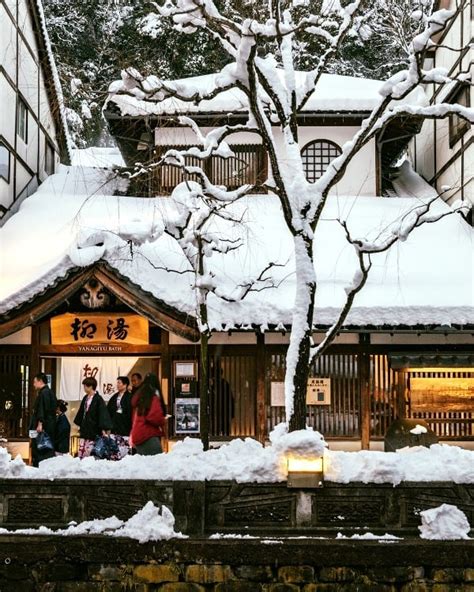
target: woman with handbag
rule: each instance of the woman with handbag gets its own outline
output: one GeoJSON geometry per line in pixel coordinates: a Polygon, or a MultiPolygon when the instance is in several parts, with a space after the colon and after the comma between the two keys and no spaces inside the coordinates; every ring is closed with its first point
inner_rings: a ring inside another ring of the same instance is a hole
{"type": "Polygon", "coordinates": [[[84,387],[85,394],[75,418],[74,423],[79,426],[79,435],[80,435],[78,455],[81,459],[91,455],[96,439],[101,436],[108,436],[112,427],[112,423],[105,402],[96,390],[97,386],[97,380],[92,377],[88,377],[81,382],[84,387]]]}
{"type": "Polygon", "coordinates": [[[143,455],[153,455],[162,453],[161,441],[160,439],[163,434],[163,427],[165,423],[165,417],[159,383],[155,375],[151,374],[147,374],[142,384],[132,399],[132,407],[134,414],[131,435],[131,440],[138,454],[143,455]]]}

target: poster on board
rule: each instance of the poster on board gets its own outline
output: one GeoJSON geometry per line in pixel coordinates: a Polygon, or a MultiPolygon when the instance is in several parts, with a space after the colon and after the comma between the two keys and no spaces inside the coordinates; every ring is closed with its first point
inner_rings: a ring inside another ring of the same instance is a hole
{"type": "Polygon", "coordinates": [[[199,433],[200,429],[200,402],[199,398],[177,398],[175,401],[175,434],[182,434],[199,433]]]}

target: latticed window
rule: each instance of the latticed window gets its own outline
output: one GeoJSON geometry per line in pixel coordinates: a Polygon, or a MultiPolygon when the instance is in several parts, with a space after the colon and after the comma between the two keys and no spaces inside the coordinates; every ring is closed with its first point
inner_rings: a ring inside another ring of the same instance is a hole
{"type": "Polygon", "coordinates": [[[312,183],[319,179],[332,161],[342,153],[341,148],[336,144],[328,140],[317,140],[309,143],[303,148],[302,153],[303,166],[307,180],[312,183]]]}

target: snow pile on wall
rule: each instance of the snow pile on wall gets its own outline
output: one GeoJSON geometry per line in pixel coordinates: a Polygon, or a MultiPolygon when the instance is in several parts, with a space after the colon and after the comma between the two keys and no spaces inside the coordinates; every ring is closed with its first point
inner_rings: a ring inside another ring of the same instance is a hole
{"type": "Polygon", "coordinates": [[[201,441],[196,438],[187,438],[177,443],[169,453],[149,457],[136,455],[127,457],[117,462],[88,458],[81,460],[67,455],[42,461],[39,468],[27,467],[19,457],[12,462],[10,455],[0,448],[0,478],[63,479],[147,479],[176,481],[183,480],[234,480],[241,483],[250,482],[260,483],[285,481],[287,477],[286,454],[296,454],[306,456],[319,455],[324,451],[325,480],[340,483],[360,482],[367,483],[388,483],[396,485],[403,481],[449,481],[457,483],[474,483],[474,451],[462,449],[456,446],[434,445],[430,448],[420,447],[408,448],[389,453],[370,451],[348,452],[327,450],[320,434],[307,430],[286,435],[280,427],[272,435],[273,445],[266,447],[251,438],[233,440],[219,448],[204,452],[201,441]]]}
{"type": "Polygon", "coordinates": [[[142,543],[161,540],[168,540],[172,538],[187,538],[187,536],[174,531],[175,518],[171,511],[164,505],[159,509],[150,501],[141,509],[125,522],[114,516],[104,519],[97,519],[76,524],[72,523],[68,528],[55,530],[42,526],[37,529],[27,529],[9,530],[0,528],[0,534],[49,535],[69,536],[102,535],[117,537],[126,537],[135,539],[142,543]]]}
{"type": "Polygon", "coordinates": [[[446,540],[469,539],[470,525],[465,514],[460,509],[453,505],[447,504],[442,504],[441,506],[421,512],[422,524],[419,528],[421,538],[431,540],[446,540]]]}
{"type": "Polygon", "coordinates": [[[274,452],[280,456],[295,455],[301,458],[315,457],[319,457],[323,455],[327,446],[323,436],[318,432],[309,427],[304,430],[299,430],[288,433],[288,427],[286,423],[282,422],[276,426],[270,435],[270,439],[274,452]]]}
{"type": "Polygon", "coordinates": [[[0,445],[0,478],[21,477],[25,477],[27,472],[30,467],[27,467],[24,463],[20,455],[19,455],[13,460],[7,449],[0,445]]]}
{"type": "Polygon", "coordinates": [[[325,480],[343,483],[355,482],[372,483],[390,483],[396,485],[403,481],[451,481],[457,483],[474,483],[474,451],[467,450],[454,446],[436,444],[428,448],[421,446],[400,449],[394,452],[360,451],[359,452],[329,451],[325,458],[325,480]]]}

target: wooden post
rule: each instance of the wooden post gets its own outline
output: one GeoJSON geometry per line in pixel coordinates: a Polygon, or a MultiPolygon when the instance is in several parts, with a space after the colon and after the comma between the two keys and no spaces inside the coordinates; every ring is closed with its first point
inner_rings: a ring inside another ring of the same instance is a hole
{"type": "Polygon", "coordinates": [[[405,398],[406,380],[406,376],[404,370],[398,370],[397,373],[397,411],[398,419],[402,419],[406,418],[406,405],[405,398]]]}
{"type": "Polygon", "coordinates": [[[365,346],[370,343],[370,334],[360,334],[359,338],[358,361],[358,366],[360,393],[360,411],[361,433],[361,449],[368,450],[370,446],[370,433],[371,411],[370,390],[369,386],[370,376],[370,357],[365,346]]]}
{"type": "Polygon", "coordinates": [[[267,438],[265,389],[266,385],[266,361],[265,352],[264,333],[257,333],[256,372],[256,396],[257,418],[257,439],[263,444],[267,438]]]}
{"type": "MultiPolygon", "coordinates": [[[[172,399],[171,394],[172,390],[171,377],[171,365],[169,347],[169,332],[162,328],[161,333],[161,355],[160,374],[163,397],[166,404],[168,415],[173,415],[172,410],[172,399]]],[[[169,420],[166,420],[164,434],[164,444],[163,448],[166,452],[168,451],[169,431],[170,431],[169,424],[169,420]]]]}

